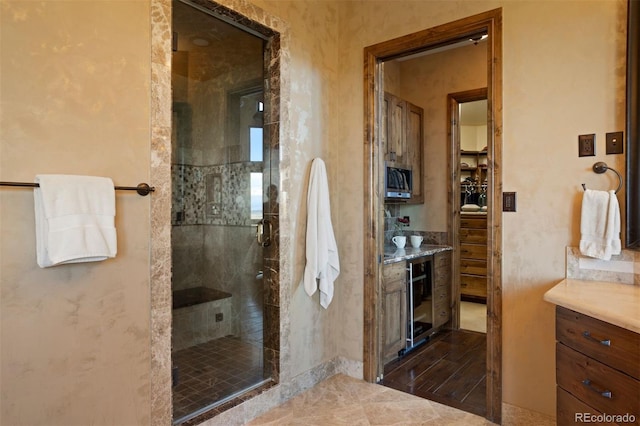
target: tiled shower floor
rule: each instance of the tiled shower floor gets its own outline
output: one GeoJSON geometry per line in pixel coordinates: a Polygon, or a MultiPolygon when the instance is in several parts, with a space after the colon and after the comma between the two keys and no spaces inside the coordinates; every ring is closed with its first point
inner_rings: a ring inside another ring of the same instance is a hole
{"type": "Polygon", "coordinates": [[[178,366],[178,385],[173,388],[173,415],[174,421],[180,419],[200,409],[218,402],[263,380],[263,369],[262,348],[243,341],[235,337],[224,337],[212,341],[177,351],[173,355],[173,367],[178,366]]]}

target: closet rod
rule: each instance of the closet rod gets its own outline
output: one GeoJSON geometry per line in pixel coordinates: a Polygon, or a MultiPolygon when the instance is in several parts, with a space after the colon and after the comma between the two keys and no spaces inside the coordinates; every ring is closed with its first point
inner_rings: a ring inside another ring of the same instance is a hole
{"type": "MultiPolygon", "coordinates": [[[[145,196],[154,191],[155,191],[155,187],[151,187],[146,183],[139,183],[136,187],[124,186],[114,186],[114,190],[135,190],[140,196],[145,196]]],[[[26,187],[30,187],[35,188],[41,186],[37,183],[17,182],[4,182],[0,181],[0,186],[26,187]]]]}

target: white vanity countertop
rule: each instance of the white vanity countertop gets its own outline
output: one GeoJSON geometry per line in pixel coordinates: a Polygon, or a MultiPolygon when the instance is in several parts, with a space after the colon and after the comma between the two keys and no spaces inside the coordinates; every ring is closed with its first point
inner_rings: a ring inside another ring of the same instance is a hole
{"type": "Polygon", "coordinates": [[[394,246],[384,246],[384,264],[393,263],[425,256],[432,255],[438,252],[453,250],[453,247],[444,245],[435,245],[423,244],[418,248],[414,248],[408,245],[405,248],[399,249],[394,246]]]}
{"type": "Polygon", "coordinates": [[[618,326],[640,334],[640,286],[636,285],[599,281],[592,281],[573,279],[564,279],[544,294],[544,300],[569,309],[618,326]]]}

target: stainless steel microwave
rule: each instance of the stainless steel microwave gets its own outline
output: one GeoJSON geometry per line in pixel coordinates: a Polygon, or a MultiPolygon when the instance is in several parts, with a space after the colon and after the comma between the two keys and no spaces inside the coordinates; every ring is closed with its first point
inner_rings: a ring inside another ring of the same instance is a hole
{"type": "Polygon", "coordinates": [[[413,178],[411,169],[393,166],[387,164],[385,167],[385,174],[384,178],[385,188],[385,199],[406,200],[410,199],[412,195],[412,190],[413,178]]]}

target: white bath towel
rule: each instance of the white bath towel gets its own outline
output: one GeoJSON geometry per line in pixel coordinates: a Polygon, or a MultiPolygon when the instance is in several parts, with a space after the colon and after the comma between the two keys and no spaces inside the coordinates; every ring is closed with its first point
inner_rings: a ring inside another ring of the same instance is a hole
{"type": "Polygon", "coordinates": [[[38,175],[35,180],[41,187],[34,189],[37,257],[38,265],[43,268],[62,264],[99,261],[115,257],[117,250],[116,232],[114,223],[115,211],[115,192],[112,180],[108,178],[88,176],[56,175],[38,175]]]}
{"type": "Polygon", "coordinates": [[[619,206],[615,191],[598,191],[586,189],[583,196],[581,215],[581,230],[580,251],[583,255],[604,260],[610,260],[612,255],[620,254],[621,250],[620,231],[620,213],[619,206]]]}
{"type": "Polygon", "coordinates": [[[312,296],[319,288],[320,292],[320,305],[326,309],[332,301],[334,290],[334,282],[340,272],[339,257],[331,220],[329,193],[325,164],[320,158],[315,158],[312,164],[307,199],[306,259],[303,281],[307,295],[312,296]]]}

